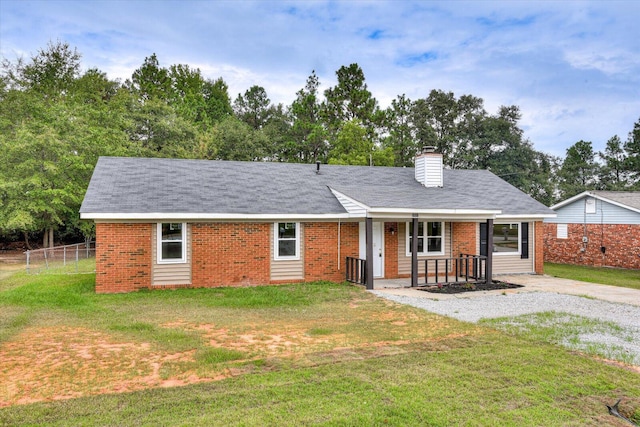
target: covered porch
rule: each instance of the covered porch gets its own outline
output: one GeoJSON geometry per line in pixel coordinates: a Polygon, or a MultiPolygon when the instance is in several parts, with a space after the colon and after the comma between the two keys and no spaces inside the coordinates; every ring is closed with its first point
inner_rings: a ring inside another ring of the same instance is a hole
{"type": "Polygon", "coordinates": [[[471,213],[467,211],[441,215],[420,213],[394,216],[382,215],[377,217],[370,215],[360,222],[360,257],[345,257],[345,279],[350,282],[362,284],[368,289],[374,289],[374,282],[382,280],[394,280],[401,281],[411,287],[440,284],[461,283],[486,283],[492,281],[492,252],[482,248],[493,247],[493,224],[495,212],[471,213]],[[437,232],[426,231],[427,226],[437,232]],[[487,230],[480,236],[476,233],[487,230]]]}

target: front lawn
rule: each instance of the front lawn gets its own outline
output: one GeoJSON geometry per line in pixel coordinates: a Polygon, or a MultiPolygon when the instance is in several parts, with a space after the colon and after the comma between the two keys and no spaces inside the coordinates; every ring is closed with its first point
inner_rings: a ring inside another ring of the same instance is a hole
{"type": "Polygon", "coordinates": [[[610,425],[616,422],[604,407],[622,397],[620,409],[626,415],[640,421],[640,371],[616,366],[555,346],[507,335],[492,329],[458,321],[380,299],[359,287],[343,284],[319,283],[247,288],[190,289],[97,296],[93,291],[94,275],[16,274],[0,281],[0,425],[395,425],[610,425]]]}
{"type": "Polygon", "coordinates": [[[609,267],[596,267],[549,263],[545,263],[544,268],[545,274],[556,277],[601,284],[638,289],[640,290],[640,270],[611,268],[609,267]]]}

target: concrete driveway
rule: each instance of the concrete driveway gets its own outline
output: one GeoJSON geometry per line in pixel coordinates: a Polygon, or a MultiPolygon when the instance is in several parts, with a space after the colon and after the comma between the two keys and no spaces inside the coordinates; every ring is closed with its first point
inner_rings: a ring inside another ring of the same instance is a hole
{"type": "Polygon", "coordinates": [[[490,291],[479,291],[454,294],[440,294],[421,291],[409,287],[410,279],[375,280],[374,290],[395,295],[428,298],[434,300],[442,300],[466,298],[476,298],[490,295],[513,294],[532,292],[550,292],[569,295],[584,296],[606,301],[640,306],[640,290],[578,281],[553,277],[545,275],[495,275],[494,279],[524,286],[522,288],[490,291]]]}

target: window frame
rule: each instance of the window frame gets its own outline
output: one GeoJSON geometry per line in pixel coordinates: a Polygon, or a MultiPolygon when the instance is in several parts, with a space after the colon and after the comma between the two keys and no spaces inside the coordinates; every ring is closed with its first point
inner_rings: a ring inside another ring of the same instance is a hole
{"type": "Polygon", "coordinates": [[[493,251],[492,247],[492,252],[494,256],[514,256],[518,255],[519,257],[522,253],[522,223],[518,222],[502,222],[500,223],[494,223],[494,232],[493,237],[494,247],[496,246],[495,243],[496,236],[495,232],[498,226],[509,226],[509,229],[513,229],[513,225],[517,225],[518,232],[517,239],[518,247],[517,251],[502,252],[498,251],[493,251]]]}
{"type": "Polygon", "coordinates": [[[274,260],[278,261],[293,260],[300,260],[300,222],[288,222],[275,222],[273,228],[273,252],[274,260]],[[295,224],[295,238],[279,238],[279,224],[295,224]],[[295,241],[295,255],[279,255],[279,241],[295,241]]]}
{"type": "MultiPolygon", "coordinates": [[[[423,249],[426,249],[426,251],[420,252],[417,253],[417,256],[441,256],[445,254],[445,221],[418,221],[418,223],[423,223],[423,233],[427,231],[427,235],[417,236],[423,239],[423,249]],[[428,252],[428,238],[441,238],[441,250],[437,252],[428,252]],[[427,230],[430,223],[440,223],[440,227],[441,233],[439,236],[428,236],[427,230]]],[[[412,222],[406,222],[405,228],[406,254],[407,258],[411,256],[411,236],[410,229],[412,222]]]]}
{"type": "Polygon", "coordinates": [[[175,222],[161,222],[157,224],[156,241],[156,260],[157,264],[178,264],[187,262],[186,250],[187,242],[187,223],[175,222]],[[162,253],[163,255],[162,247],[163,243],[168,242],[176,243],[179,240],[162,240],[162,226],[165,224],[181,224],[181,238],[179,241],[181,244],[181,258],[172,258],[164,259],[162,253]]]}

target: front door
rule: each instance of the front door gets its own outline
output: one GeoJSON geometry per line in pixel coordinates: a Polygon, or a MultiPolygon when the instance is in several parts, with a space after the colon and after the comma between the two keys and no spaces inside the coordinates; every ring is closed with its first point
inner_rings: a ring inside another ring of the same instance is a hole
{"type": "MultiPolygon", "coordinates": [[[[384,277],[384,223],[380,222],[373,222],[373,240],[372,238],[373,246],[373,272],[374,278],[380,278],[384,277]]],[[[359,236],[359,251],[361,260],[366,258],[366,234],[365,223],[360,223],[359,236]]]]}

